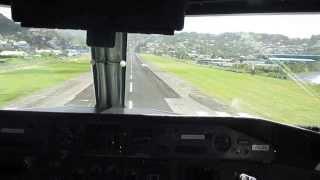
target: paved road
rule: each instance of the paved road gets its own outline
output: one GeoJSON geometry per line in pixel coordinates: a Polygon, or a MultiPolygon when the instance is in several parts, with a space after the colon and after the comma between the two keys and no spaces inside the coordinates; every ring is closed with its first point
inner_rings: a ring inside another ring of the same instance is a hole
{"type": "MultiPolygon", "coordinates": [[[[197,91],[192,87],[180,79],[164,72],[160,71],[151,65],[149,66],[142,61],[136,54],[129,54],[127,58],[126,81],[126,107],[129,109],[136,109],[153,110],[160,113],[174,113],[187,115],[214,116],[246,116],[255,117],[245,112],[238,112],[232,109],[230,106],[222,104],[197,91]]],[[[66,105],[75,106],[91,106],[95,104],[94,99],[94,94],[93,85],[91,85],[81,92],[71,101],[66,105]]]]}
{"type": "Polygon", "coordinates": [[[126,90],[126,100],[128,108],[136,108],[153,109],[168,112],[173,112],[170,108],[165,99],[168,98],[177,98],[179,97],[170,87],[157,77],[154,73],[150,71],[146,64],[143,64],[135,54],[131,54],[128,56],[127,65],[126,90]]]}
{"type": "MultiPolygon", "coordinates": [[[[130,109],[134,108],[149,109],[153,109],[159,111],[169,112],[173,113],[169,106],[165,100],[167,98],[175,98],[179,97],[172,89],[161,80],[152,72],[149,69],[146,65],[142,63],[136,55],[130,54],[127,59],[126,85],[126,107],[130,109]]],[[[66,104],[68,106],[91,106],[95,104],[94,89],[92,83],[91,85],[78,94],[73,100],[66,104]]]]}
{"type": "MultiPolygon", "coordinates": [[[[136,54],[129,54],[127,59],[126,80],[126,107],[129,109],[134,109],[151,110],[155,112],[172,114],[173,113],[189,115],[202,115],[225,116],[231,115],[227,107],[224,105],[214,101],[207,97],[200,94],[180,79],[156,69],[151,65],[149,66],[139,59],[136,54]]],[[[10,109],[15,109],[57,107],[65,106],[72,107],[94,107],[95,101],[94,88],[92,82],[93,78],[91,73],[87,73],[72,80],[68,80],[61,85],[35,94],[24,98],[7,107],[10,109]]]]}
{"type": "MultiPolygon", "coordinates": [[[[75,107],[79,106],[84,107],[94,107],[95,105],[95,98],[94,87],[92,83],[90,85],[78,94],[76,95],[74,99],[73,99],[65,105],[68,106],[75,107]]],[[[91,74],[90,77],[91,78],[92,78],[91,74]]]]}
{"type": "MultiPolygon", "coordinates": [[[[91,73],[84,73],[72,79],[67,80],[53,87],[52,87],[38,91],[28,96],[22,97],[15,100],[3,108],[6,109],[27,109],[34,108],[38,109],[45,108],[61,107],[67,105],[76,100],[86,102],[82,100],[91,99],[83,95],[85,94],[93,97],[92,91],[88,91],[88,87],[90,88],[92,81],[92,77],[91,73]],[[77,98],[80,97],[82,98],[77,98]]],[[[93,106],[92,102],[87,101],[85,106],[93,106]]]]}

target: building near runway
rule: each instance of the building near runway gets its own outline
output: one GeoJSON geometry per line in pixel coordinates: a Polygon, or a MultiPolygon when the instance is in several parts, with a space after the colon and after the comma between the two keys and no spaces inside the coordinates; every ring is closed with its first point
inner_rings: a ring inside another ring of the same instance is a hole
{"type": "Polygon", "coordinates": [[[293,63],[305,63],[313,62],[317,61],[312,59],[298,58],[268,58],[268,61],[271,62],[278,62],[293,63]]]}
{"type": "Polygon", "coordinates": [[[278,58],[293,59],[297,59],[308,60],[306,59],[315,60],[320,60],[320,55],[313,55],[297,54],[265,54],[267,55],[263,55],[267,58],[278,58]]]}

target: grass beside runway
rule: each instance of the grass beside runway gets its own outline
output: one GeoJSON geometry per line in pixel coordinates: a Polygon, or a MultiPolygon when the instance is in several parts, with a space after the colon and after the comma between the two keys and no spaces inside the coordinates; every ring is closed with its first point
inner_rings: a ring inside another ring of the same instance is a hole
{"type": "Polygon", "coordinates": [[[179,62],[172,58],[168,57],[162,57],[144,54],[142,56],[143,60],[150,62],[162,70],[173,74],[187,81],[204,93],[241,111],[249,112],[268,119],[283,123],[308,126],[320,126],[320,86],[310,86],[306,89],[299,87],[295,82],[288,80],[284,80],[242,73],[236,73],[202,66],[194,64],[190,64],[179,62]]]}
{"type": "Polygon", "coordinates": [[[36,57],[28,59],[24,58],[13,58],[5,59],[6,63],[0,64],[0,107],[6,105],[11,101],[24,96],[29,95],[36,91],[56,85],[83,73],[90,71],[90,66],[89,57],[82,57],[62,58],[51,56],[47,56],[43,57],[36,57]]]}

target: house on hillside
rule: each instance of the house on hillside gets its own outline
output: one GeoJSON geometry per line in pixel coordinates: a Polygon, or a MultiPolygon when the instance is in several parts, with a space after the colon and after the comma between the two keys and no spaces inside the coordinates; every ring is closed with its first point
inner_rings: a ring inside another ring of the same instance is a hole
{"type": "Polygon", "coordinates": [[[26,49],[30,48],[30,45],[25,41],[16,41],[18,42],[13,42],[13,45],[15,48],[26,49]]]}
{"type": "Polygon", "coordinates": [[[217,58],[204,58],[206,59],[201,59],[197,60],[197,64],[210,65],[212,65],[224,67],[231,67],[234,63],[233,64],[233,59],[217,58]]]}
{"type": "Polygon", "coordinates": [[[36,49],[35,53],[36,52],[38,54],[46,54],[61,55],[62,53],[62,51],[60,50],[44,49],[36,49]]]}
{"type": "Polygon", "coordinates": [[[4,50],[7,50],[13,48],[11,45],[12,44],[7,41],[9,40],[0,40],[0,48],[4,50]]]}
{"type": "Polygon", "coordinates": [[[26,52],[22,51],[1,51],[0,54],[0,56],[6,57],[17,56],[27,56],[28,54],[26,52]]]}
{"type": "Polygon", "coordinates": [[[315,60],[311,59],[307,58],[309,59],[303,58],[284,58],[270,57],[272,58],[268,58],[268,62],[274,63],[275,62],[293,63],[306,63],[315,62],[315,60]]]}

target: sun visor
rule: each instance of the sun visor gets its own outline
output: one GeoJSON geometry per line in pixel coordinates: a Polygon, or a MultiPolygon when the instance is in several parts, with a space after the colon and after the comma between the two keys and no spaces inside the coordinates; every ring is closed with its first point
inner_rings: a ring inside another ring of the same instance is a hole
{"type": "Polygon", "coordinates": [[[165,34],[169,35],[174,33],[174,31],[183,29],[186,0],[109,0],[13,0],[11,4],[13,21],[20,22],[23,27],[49,28],[70,29],[92,30],[94,31],[104,29],[110,32],[148,33],[165,34]]]}

